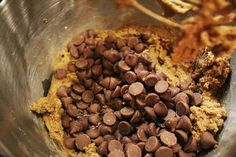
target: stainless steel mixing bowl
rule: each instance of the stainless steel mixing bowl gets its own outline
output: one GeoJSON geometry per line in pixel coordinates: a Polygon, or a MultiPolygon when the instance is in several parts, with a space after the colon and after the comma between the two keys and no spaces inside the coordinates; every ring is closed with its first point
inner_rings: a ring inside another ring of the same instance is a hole
{"type": "MultiPolygon", "coordinates": [[[[117,28],[124,25],[133,24],[145,25],[150,24],[157,25],[157,22],[137,11],[133,10],[124,11],[120,10],[110,0],[19,0],[3,0],[0,4],[0,83],[0,154],[7,157],[21,157],[36,156],[41,157],[56,156],[60,156],[60,151],[56,146],[49,138],[46,130],[41,120],[35,115],[29,111],[29,104],[43,96],[43,89],[42,82],[50,76],[51,71],[50,67],[53,55],[64,47],[66,42],[77,33],[89,28],[110,29],[117,28]]],[[[236,123],[236,113],[235,100],[236,85],[235,81],[236,77],[236,56],[234,55],[232,59],[232,74],[222,100],[229,112],[229,115],[224,128],[220,135],[220,143],[218,148],[206,155],[210,157],[236,157],[236,123]]],[[[142,0],[146,5],[153,8],[158,6],[153,5],[153,0],[142,0]]]]}

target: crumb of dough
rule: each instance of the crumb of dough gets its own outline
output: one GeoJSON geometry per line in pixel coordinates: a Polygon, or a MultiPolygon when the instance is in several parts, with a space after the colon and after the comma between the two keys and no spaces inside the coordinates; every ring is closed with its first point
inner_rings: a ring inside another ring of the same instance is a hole
{"type": "Polygon", "coordinates": [[[191,110],[190,119],[192,120],[193,124],[193,130],[192,132],[195,137],[198,138],[200,137],[200,133],[207,131],[209,131],[213,133],[217,133],[222,127],[224,122],[225,116],[226,118],[227,113],[224,107],[216,100],[210,96],[206,94],[203,94],[203,101],[201,107],[193,106],[189,109],[191,110]]]}
{"type": "Polygon", "coordinates": [[[228,76],[231,71],[230,65],[229,63],[229,59],[225,57],[216,57],[211,51],[207,49],[203,49],[202,52],[198,55],[196,60],[193,64],[193,72],[192,77],[201,88],[203,90],[205,90],[209,92],[214,92],[221,87],[222,87],[226,80],[228,76]]]}
{"type": "MultiPolygon", "coordinates": [[[[86,151],[78,153],[72,150],[70,150],[64,147],[63,142],[64,131],[61,122],[61,117],[63,110],[60,100],[56,97],[56,92],[59,86],[64,85],[69,87],[76,78],[76,73],[68,73],[66,79],[58,80],[52,77],[51,84],[47,97],[43,97],[31,105],[30,109],[35,112],[41,115],[44,122],[49,133],[50,138],[58,145],[61,152],[61,156],[84,157],[96,157],[100,156],[96,152],[96,147],[93,143],[83,149],[86,151]]],[[[167,75],[169,83],[174,86],[178,85],[182,82],[192,82],[191,74],[188,70],[191,64],[183,64],[179,65],[172,62],[171,58],[168,54],[169,52],[161,46],[161,39],[159,35],[162,34],[168,35],[165,33],[161,33],[160,29],[153,28],[153,33],[150,40],[150,45],[145,51],[150,54],[152,61],[156,63],[156,70],[163,72],[167,75]]],[[[199,107],[191,107],[192,114],[191,115],[191,119],[195,121],[192,132],[194,136],[199,137],[199,134],[206,130],[216,132],[222,127],[226,113],[224,108],[214,97],[203,96],[203,105],[199,107]]],[[[67,68],[67,65],[71,59],[69,54],[65,48],[64,50],[57,55],[53,63],[52,71],[58,68],[67,68]]],[[[135,26],[131,27],[127,27],[117,30],[109,31],[115,33],[116,36],[121,37],[125,37],[133,35],[139,35],[145,28],[135,26]]],[[[103,39],[107,36],[108,31],[98,31],[98,40],[103,39]]]]}

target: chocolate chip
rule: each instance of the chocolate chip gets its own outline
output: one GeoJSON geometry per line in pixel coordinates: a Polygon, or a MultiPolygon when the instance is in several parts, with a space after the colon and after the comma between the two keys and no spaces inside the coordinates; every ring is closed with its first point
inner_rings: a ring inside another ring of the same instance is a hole
{"type": "Polygon", "coordinates": [[[192,102],[192,104],[196,106],[200,106],[200,105],[202,102],[202,95],[199,93],[193,93],[192,102]]]}
{"type": "Polygon", "coordinates": [[[108,154],[108,157],[125,157],[125,155],[123,151],[119,150],[115,150],[111,152],[108,154]]]}
{"type": "Polygon", "coordinates": [[[99,114],[93,114],[89,115],[88,119],[91,124],[93,125],[97,125],[100,121],[99,114]]]}
{"type": "Polygon", "coordinates": [[[177,95],[180,91],[180,88],[176,87],[169,87],[169,89],[171,93],[171,97],[173,97],[177,95]]]}
{"type": "Polygon", "coordinates": [[[127,51],[131,51],[131,48],[127,46],[125,46],[121,48],[120,51],[122,52],[127,51]]]}
{"type": "Polygon", "coordinates": [[[141,43],[140,43],[134,46],[134,48],[135,52],[139,53],[143,52],[145,48],[145,44],[141,43]]]}
{"type": "Polygon", "coordinates": [[[139,39],[136,37],[130,37],[128,40],[128,46],[133,49],[134,49],[137,44],[139,43],[139,39]]]}
{"type": "Polygon", "coordinates": [[[140,62],[145,63],[143,64],[150,65],[152,62],[152,60],[148,53],[142,53],[139,57],[140,62]]]}
{"type": "Polygon", "coordinates": [[[123,103],[121,99],[117,98],[116,97],[113,101],[114,105],[112,106],[114,109],[115,110],[120,110],[122,107],[123,103]]]}
{"type": "Polygon", "coordinates": [[[138,142],[137,145],[141,150],[141,151],[145,151],[145,146],[146,142],[138,142]]]}
{"type": "Polygon", "coordinates": [[[145,130],[145,133],[146,131],[147,135],[152,136],[156,136],[157,134],[157,128],[155,124],[156,123],[150,123],[145,130]]]}
{"type": "Polygon", "coordinates": [[[140,121],[142,117],[142,116],[139,110],[136,110],[130,121],[132,123],[136,123],[140,121]]]}
{"type": "Polygon", "coordinates": [[[161,145],[157,138],[154,136],[150,136],[152,137],[149,137],[145,145],[145,150],[148,152],[155,152],[161,145]]]}
{"type": "MultiPolygon", "coordinates": [[[[139,109],[143,109],[146,105],[145,100],[145,96],[147,95],[143,94],[139,94],[141,95],[136,96],[136,100],[135,100],[137,104],[139,109]]],[[[133,107],[135,107],[134,105],[133,107]]]]}
{"type": "Polygon", "coordinates": [[[164,124],[165,124],[166,129],[172,132],[174,132],[177,124],[178,123],[178,119],[175,117],[170,117],[172,118],[168,118],[165,122],[164,124]]]}
{"type": "Polygon", "coordinates": [[[148,118],[149,118],[154,121],[157,119],[156,113],[155,112],[153,108],[151,107],[145,106],[147,107],[144,107],[145,112],[148,118]]]}
{"type": "Polygon", "coordinates": [[[74,149],[75,147],[75,138],[68,137],[64,137],[63,139],[63,143],[66,148],[70,149],[74,149]]]}
{"type": "Polygon", "coordinates": [[[106,102],[104,94],[98,94],[97,93],[96,98],[99,102],[99,103],[103,104],[107,103],[106,102]]]}
{"type": "Polygon", "coordinates": [[[99,84],[100,84],[107,89],[109,89],[110,81],[110,77],[106,77],[100,81],[99,84]]]}
{"type": "Polygon", "coordinates": [[[187,105],[189,102],[189,98],[187,94],[183,92],[180,93],[179,93],[175,96],[174,100],[176,104],[181,101],[186,103],[187,105]]]}
{"type": "Polygon", "coordinates": [[[69,46],[68,47],[68,51],[69,51],[71,56],[74,58],[79,58],[79,54],[77,48],[73,45],[69,46]]]}
{"type": "Polygon", "coordinates": [[[157,72],[156,75],[162,80],[167,80],[167,75],[165,73],[161,72],[157,72]]]}
{"type": "Polygon", "coordinates": [[[88,64],[88,60],[84,58],[80,58],[76,61],[75,65],[78,69],[82,70],[87,69],[88,64]]]}
{"type": "Polygon", "coordinates": [[[134,82],[136,83],[132,83],[129,87],[129,88],[128,92],[132,95],[135,96],[139,95],[144,91],[144,87],[142,83],[138,82],[134,82]]]}
{"type": "Polygon", "coordinates": [[[56,94],[59,98],[66,97],[68,96],[67,91],[68,93],[68,88],[66,86],[62,85],[63,86],[60,86],[57,90],[56,94]]]}
{"type": "Polygon", "coordinates": [[[133,67],[137,65],[138,61],[138,57],[136,55],[132,54],[128,54],[125,58],[125,62],[128,66],[133,67]]]}
{"type": "Polygon", "coordinates": [[[76,71],[76,67],[74,63],[70,62],[69,64],[68,62],[67,68],[69,72],[75,72],[76,71]]]}
{"type": "Polygon", "coordinates": [[[163,144],[169,147],[170,147],[174,146],[177,142],[177,138],[176,138],[175,134],[165,130],[166,131],[162,131],[160,134],[160,139],[163,144]]]}
{"type": "Polygon", "coordinates": [[[93,79],[86,79],[82,81],[84,82],[83,83],[86,88],[91,88],[94,82],[93,79]]]}
{"type": "Polygon", "coordinates": [[[142,153],[141,149],[135,144],[131,143],[129,144],[128,145],[126,151],[126,153],[127,157],[141,157],[142,153]]]}
{"type": "Polygon", "coordinates": [[[132,71],[129,71],[124,74],[124,79],[128,84],[132,84],[132,83],[136,82],[137,78],[136,74],[132,71]]]}
{"type": "Polygon", "coordinates": [[[80,71],[76,71],[76,74],[79,80],[81,80],[85,79],[87,74],[86,70],[78,70],[80,71]]]}
{"type": "Polygon", "coordinates": [[[120,86],[116,86],[113,92],[112,93],[111,97],[114,98],[116,98],[120,96],[121,94],[121,87],[120,86]]]}
{"type": "Polygon", "coordinates": [[[118,78],[112,77],[110,77],[110,80],[109,89],[112,90],[116,88],[116,86],[118,86],[121,82],[118,78]]]}
{"type": "Polygon", "coordinates": [[[143,41],[147,41],[149,39],[151,35],[151,31],[150,30],[146,30],[141,33],[141,38],[143,41]]]}
{"type": "Polygon", "coordinates": [[[166,120],[170,118],[175,118],[177,116],[175,111],[171,109],[168,109],[168,113],[166,117],[163,119],[166,120]]]}
{"type": "Polygon", "coordinates": [[[113,70],[113,68],[114,64],[108,60],[104,59],[103,58],[103,62],[101,63],[103,63],[103,67],[106,69],[113,70]]]}
{"type": "MultiPolygon", "coordinates": [[[[83,53],[86,46],[85,42],[84,44],[83,42],[82,44],[78,46],[78,50],[79,54],[82,54],[83,53]]],[[[78,55],[77,59],[79,57],[78,55]]]]}
{"type": "Polygon", "coordinates": [[[160,147],[160,149],[159,147],[155,153],[155,157],[173,157],[174,156],[173,152],[170,148],[163,146],[160,147]]]}
{"type": "Polygon", "coordinates": [[[130,104],[132,107],[132,105],[135,101],[135,99],[131,94],[127,93],[126,92],[123,96],[123,101],[130,104]]]}
{"type": "Polygon", "coordinates": [[[101,135],[105,135],[110,134],[113,132],[111,127],[103,125],[100,125],[98,128],[99,132],[100,130],[101,135]]]}
{"type": "Polygon", "coordinates": [[[97,138],[92,141],[97,145],[95,146],[99,146],[103,141],[104,143],[104,138],[102,136],[98,136],[97,138]]]}
{"type": "Polygon", "coordinates": [[[108,143],[109,142],[105,141],[103,142],[102,142],[99,146],[97,150],[98,154],[102,155],[101,156],[109,154],[108,153],[108,143]]]}
{"type": "Polygon", "coordinates": [[[109,32],[108,31],[108,36],[106,37],[104,41],[105,41],[105,44],[107,48],[115,48],[115,42],[116,38],[114,34],[115,33],[109,32]]]}
{"type": "Polygon", "coordinates": [[[178,144],[176,144],[173,146],[171,148],[173,152],[173,153],[177,153],[181,151],[182,150],[182,146],[181,145],[177,143],[178,144]]]}
{"type": "Polygon", "coordinates": [[[111,101],[111,96],[112,92],[113,91],[109,90],[104,89],[104,93],[103,91],[106,101],[109,102],[111,101]]]}
{"type": "Polygon", "coordinates": [[[71,122],[72,118],[66,114],[63,114],[61,118],[62,124],[62,126],[66,128],[70,127],[70,120],[71,122]]]}
{"type": "Polygon", "coordinates": [[[159,102],[155,104],[153,108],[157,116],[163,117],[167,116],[168,112],[168,110],[166,106],[163,102],[159,101],[159,102]]]}
{"type": "Polygon", "coordinates": [[[91,103],[94,99],[94,95],[92,91],[90,90],[85,90],[82,94],[82,100],[87,103],[91,103]]]}
{"type": "Polygon", "coordinates": [[[123,48],[122,47],[126,46],[126,40],[121,38],[117,38],[116,43],[116,47],[119,49],[123,48]]]}
{"type": "Polygon", "coordinates": [[[180,101],[176,104],[176,111],[179,116],[186,115],[190,113],[190,109],[188,105],[189,104],[184,103],[186,102],[180,101]]]}
{"type": "Polygon", "coordinates": [[[127,144],[132,142],[130,138],[126,136],[123,136],[121,140],[122,145],[123,144],[127,144]]]}
{"type": "MultiPolygon", "coordinates": [[[[167,91],[163,92],[165,93],[159,94],[160,98],[164,99],[165,100],[169,103],[171,103],[173,99],[172,98],[171,92],[168,88],[167,91]]],[[[166,103],[166,105],[167,105],[167,104],[166,103]]]]}
{"type": "Polygon", "coordinates": [[[106,47],[101,43],[102,44],[97,44],[96,48],[95,49],[95,53],[100,56],[104,56],[103,55],[106,50],[106,47]]]}
{"type": "Polygon", "coordinates": [[[126,121],[122,121],[118,124],[118,128],[119,132],[123,135],[127,135],[130,134],[132,130],[132,126],[127,122],[126,121]]]}
{"type": "Polygon", "coordinates": [[[131,70],[131,68],[127,65],[125,61],[121,60],[123,61],[119,61],[118,64],[118,68],[120,71],[121,72],[126,72],[131,70]]]}
{"type": "Polygon", "coordinates": [[[103,65],[93,65],[91,70],[92,70],[93,75],[96,75],[97,76],[102,74],[102,69],[103,71],[102,66],[103,65]]]}
{"type": "Polygon", "coordinates": [[[108,145],[108,150],[111,152],[115,150],[119,150],[122,151],[123,149],[123,145],[117,140],[111,140],[108,145]]]}
{"type": "Polygon", "coordinates": [[[96,94],[102,91],[103,89],[103,87],[99,85],[99,84],[95,82],[92,86],[92,90],[94,93],[95,94],[96,94]]]}
{"type": "Polygon", "coordinates": [[[107,134],[107,135],[104,136],[104,140],[108,142],[108,144],[111,140],[115,140],[115,137],[112,135],[107,134]]]}
{"type": "Polygon", "coordinates": [[[120,90],[121,95],[123,95],[127,93],[128,93],[129,87],[129,85],[123,85],[120,90]]]}
{"type": "Polygon", "coordinates": [[[70,127],[70,133],[72,134],[73,133],[82,131],[84,127],[83,126],[83,125],[80,121],[76,120],[72,121],[71,120],[70,127]]]}
{"type": "Polygon", "coordinates": [[[101,106],[99,104],[95,103],[94,103],[90,105],[88,109],[89,112],[92,113],[97,113],[101,110],[101,106]]]}
{"type": "Polygon", "coordinates": [[[190,131],[192,127],[192,124],[190,120],[187,116],[183,115],[184,116],[181,116],[176,126],[176,129],[180,129],[186,131],[190,131]]]}
{"type": "Polygon", "coordinates": [[[148,137],[147,136],[145,132],[144,128],[140,127],[139,129],[138,127],[137,134],[137,135],[140,141],[146,142],[148,137]]]}
{"type": "Polygon", "coordinates": [[[115,117],[114,113],[110,112],[106,113],[105,113],[103,117],[103,121],[106,125],[111,126],[115,124],[116,122],[116,115],[115,117]]]}
{"type": "Polygon", "coordinates": [[[145,84],[150,87],[156,86],[154,85],[159,81],[161,80],[158,78],[156,74],[150,73],[152,74],[147,75],[144,79],[145,84]]]}
{"type": "MultiPolygon", "coordinates": [[[[140,71],[147,71],[148,70],[147,66],[140,62],[134,67],[134,72],[138,75],[139,72],[140,74],[140,71]]],[[[146,74],[146,76],[147,76],[147,75],[146,74]]]]}
{"type": "Polygon", "coordinates": [[[185,145],[186,144],[188,140],[188,136],[187,133],[182,130],[176,130],[175,133],[176,136],[178,141],[181,145],[185,145]]]}
{"type": "Polygon", "coordinates": [[[86,133],[90,138],[94,139],[100,136],[100,133],[97,128],[90,128],[90,129],[86,131],[86,133]]]}
{"type": "Polygon", "coordinates": [[[207,150],[212,149],[217,143],[217,141],[215,140],[213,135],[209,132],[203,132],[200,137],[200,145],[202,149],[207,150]]]}
{"type": "Polygon", "coordinates": [[[90,58],[94,56],[94,50],[93,52],[94,46],[87,45],[83,50],[83,52],[82,50],[84,58],[90,58]]]}
{"type": "Polygon", "coordinates": [[[140,70],[142,71],[138,71],[137,74],[138,80],[139,80],[143,82],[144,82],[145,78],[149,73],[147,70],[140,70]]]}
{"type": "Polygon", "coordinates": [[[83,130],[88,128],[89,124],[88,121],[88,117],[85,117],[83,116],[79,118],[78,121],[82,124],[83,128],[83,130]]]}
{"type": "Polygon", "coordinates": [[[188,141],[186,145],[184,147],[184,151],[189,152],[197,152],[198,148],[198,143],[195,137],[191,136],[188,141]]]}
{"type": "Polygon", "coordinates": [[[112,49],[104,51],[104,54],[103,55],[105,58],[113,63],[114,63],[120,60],[121,57],[120,56],[119,52],[117,50],[112,49]]]}
{"type": "Polygon", "coordinates": [[[72,117],[77,117],[79,114],[77,109],[76,106],[72,105],[73,104],[69,104],[67,107],[66,111],[68,114],[69,115],[72,117]]]}
{"type": "Polygon", "coordinates": [[[155,106],[153,105],[157,103],[158,101],[159,103],[160,98],[159,97],[156,93],[148,93],[145,98],[145,101],[146,105],[151,106],[155,106]]]}
{"type": "Polygon", "coordinates": [[[84,92],[85,91],[85,87],[82,85],[78,83],[73,83],[72,88],[75,93],[80,94],[84,92]]]}
{"type": "Polygon", "coordinates": [[[82,101],[78,102],[77,101],[76,105],[78,109],[83,110],[84,110],[88,108],[88,104],[82,101]]]}
{"type": "Polygon", "coordinates": [[[167,90],[169,86],[168,82],[163,80],[158,81],[155,85],[155,91],[160,94],[161,94],[167,91],[167,90]]]}
{"type": "Polygon", "coordinates": [[[132,117],[134,113],[134,109],[130,107],[123,107],[120,111],[120,112],[122,116],[122,117],[127,118],[131,118],[132,117]]]}

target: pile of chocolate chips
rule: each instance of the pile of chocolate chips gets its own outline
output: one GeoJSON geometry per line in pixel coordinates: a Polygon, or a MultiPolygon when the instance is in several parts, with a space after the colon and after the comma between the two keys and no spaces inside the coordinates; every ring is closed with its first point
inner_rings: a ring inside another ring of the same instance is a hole
{"type": "Polygon", "coordinates": [[[75,72],[78,79],[68,88],[62,85],[57,91],[57,95],[63,104],[64,112],[61,118],[63,127],[65,131],[64,144],[66,148],[75,150],[79,152],[84,150],[83,148],[87,146],[91,143],[95,143],[97,147],[97,151],[101,156],[118,157],[139,157],[143,156],[148,157],[191,157],[203,150],[211,150],[217,143],[210,132],[204,132],[198,140],[191,135],[192,124],[189,118],[190,110],[191,105],[201,106],[202,98],[201,94],[195,92],[183,86],[177,87],[173,87],[167,82],[167,77],[164,73],[156,72],[149,55],[142,51],[149,46],[148,40],[151,33],[148,31],[143,32],[138,36],[133,36],[122,38],[117,37],[110,32],[103,42],[95,40],[97,34],[94,30],[89,30],[80,34],[75,40],[68,44],[68,50],[71,55],[71,61],[68,65],[68,69],[57,69],[54,74],[55,78],[60,79],[65,78],[68,72],[75,72]]]}

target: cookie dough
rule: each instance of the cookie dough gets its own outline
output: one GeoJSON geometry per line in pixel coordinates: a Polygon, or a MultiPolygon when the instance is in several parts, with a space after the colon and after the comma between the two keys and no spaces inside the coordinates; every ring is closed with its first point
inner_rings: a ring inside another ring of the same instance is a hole
{"type": "MultiPolygon", "coordinates": [[[[99,156],[96,152],[96,148],[94,142],[85,148],[85,153],[77,153],[64,147],[63,142],[64,131],[61,122],[61,117],[63,110],[60,100],[56,97],[56,92],[59,86],[64,85],[68,87],[72,84],[73,81],[76,77],[75,73],[68,73],[65,79],[59,80],[52,77],[51,86],[48,92],[47,96],[40,99],[31,105],[30,109],[34,112],[42,115],[43,120],[47,128],[51,139],[55,141],[58,145],[61,150],[63,156],[68,156],[94,157],[99,156]]],[[[180,85],[180,83],[185,82],[189,84],[193,84],[195,83],[192,79],[192,73],[190,72],[192,68],[192,64],[187,63],[185,64],[175,64],[171,59],[169,50],[163,47],[163,37],[167,41],[171,40],[168,31],[157,28],[153,28],[152,31],[154,32],[151,36],[150,42],[151,44],[145,51],[150,55],[152,59],[156,64],[156,70],[164,72],[167,75],[169,83],[174,86],[180,85]]],[[[215,133],[217,133],[223,125],[224,119],[226,116],[226,110],[212,94],[212,93],[207,90],[202,90],[203,94],[203,104],[199,107],[195,106],[191,107],[191,113],[190,117],[194,124],[192,132],[194,136],[198,138],[201,133],[205,131],[209,131],[215,133]]],[[[52,69],[54,70],[60,68],[66,68],[70,60],[70,56],[66,48],[62,52],[58,53],[58,54],[55,58],[55,63],[52,69]]],[[[115,36],[121,37],[133,35],[138,34],[144,30],[144,28],[133,26],[132,27],[128,27],[117,30],[111,31],[117,35],[115,36]]],[[[98,31],[98,35],[97,39],[104,39],[107,35],[108,31],[98,31]]],[[[227,71],[226,77],[230,71],[227,71]]],[[[197,88],[194,85],[193,88],[197,88]]]]}

